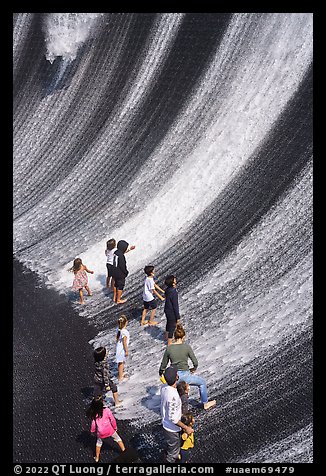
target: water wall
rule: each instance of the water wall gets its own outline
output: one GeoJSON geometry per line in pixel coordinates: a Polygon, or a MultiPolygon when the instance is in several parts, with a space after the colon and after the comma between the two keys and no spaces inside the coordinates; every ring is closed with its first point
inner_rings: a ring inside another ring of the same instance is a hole
{"type": "MultiPolygon", "coordinates": [[[[38,274],[46,285],[65,295],[84,321],[93,323],[99,331],[89,345],[107,345],[113,358],[117,317],[123,312],[129,316],[130,354],[127,369],[131,379],[121,385],[125,405],[116,415],[147,435],[144,443],[155,450],[155,424],[160,421],[158,368],[165,348],[163,337],[165,322],[162,304],[158,308],[159,326],[148,329],[138,326],[142,307],[143,267],[154,263],[157,283],[162,287],[166,274],[177,275],[181,318],[199,363],[198,374],[206,379],[210,396],[219,402],[209,415],[198,412],[198,431],[212,435],[198,451],[198,461],[215,451],[216,441],[231,437],[233,430],[222,425],[226,415],[233,414],[245,429],[243,437],[252,443],[243,451],[230,451],[228,457],[231,461],[312,462],[311,360],[312,322],[312,13],[18,13],[14,15],[14,141],[13,176],[14,257],[38,274]],[[137,246],[126,256],[129,272],[125,290],[126,304],[116,307],[106,289],[106,241],[113,237],[137,246]],[[95,273],[88,278],[94,296],[82,307],[71,290],[72,276],[67,270],[78,255],[95,273]]],[[[198,392],[192,388],[191,397],[196,401],[198,392]]]]}

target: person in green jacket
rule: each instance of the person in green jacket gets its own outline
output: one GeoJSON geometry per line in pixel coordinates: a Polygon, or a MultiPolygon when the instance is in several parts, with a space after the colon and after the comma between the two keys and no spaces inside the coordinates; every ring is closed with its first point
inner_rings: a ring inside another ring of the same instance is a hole
{"type": "Polygon", "coordinates": [[[159,370],[159,375],[162,376],[170,360],[172,366],[173,365],[178,369],[179,382],[183,381],[187,382],[190,386],[197,386],[199,389],[201,401],[205,410],[207,410],[216,404],[216,400],[208,401],[207,387],[204,379],[194,374],[198,366],[198,361],[190,345],[185,343],[185,331],[182,325],[178,322],[174,335],[175,342],[166,348],[159,370]],[[193,367],[189,369],[188,359],[192,360],[193,367]]]}

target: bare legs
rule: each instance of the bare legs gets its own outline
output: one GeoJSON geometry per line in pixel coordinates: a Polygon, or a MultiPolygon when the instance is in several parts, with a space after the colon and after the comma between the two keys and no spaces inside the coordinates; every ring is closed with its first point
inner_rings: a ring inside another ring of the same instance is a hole
{"type": "MultiPolygon", "coordinates": [[[[85,304],[83,293],[83,289],[81,287],[79,290],[79,304],[85,304]]],[[[86,284],[85,288],[89,296],[92,296],[92,294],[89,287],[86,284]]]]}
{"type": "Polygon", "coordinates": [[[156,308],[154,309],[152,309],[150,315],[150,317],[148,323],[150,325],[156,325],[157,323],[158,322],[154,321],[154,319],[156,312],[156,308]]]}
{"type": "Polygon", "coordinates": [[[123,401],[120,401],[118,396],[118,392],[114,392],[113,395],[114,400],[115,404],[115,406],[119,406],[122,402],[123,401]]]}
{"type": "Polygon", "coordinates": [[[115,281],[113,277],[111,277],[111,286],[113,293],[113,301],[116,302],[116,292],[115,281]]]}
{"type": "Polygon", "coordinates": [[[118,365],[118,382],[120,383],[124,381],[129,379],[129,378],[124,372],[125,362],[119,362],[118,365]]]}
{"type": "Polygon", "coordinates": [[[122,441],[122,440],[118,441],[117,442],[117,443],[119,446],[122,452],[125,451],[125,446],[123,442],[122,441]]]}
{"type": "Polygon", "coordinates": [[[127,301],[125,300],[127,299],[121,299],[122,294],[123,290],[117,289],[116,287],[114,288],[116,291],[116,296],[115,301],[117,304],[121,304],[127,301]]]}
{"type": "Polygon", "coordinates": [[[115,281],[113,277],[111,276],[107,276],[106,280],[106,284],[107,288],[108,288],[112,287],[111,288],[114,294],[115,294],[115,281]]]}
{"type": "Polygon", "coordinates": [[[95,459],[95,462],[99,462],[101,447],[101,446],[96,445],[95,459]]]}
{"type": "Polygon", "coordinates": [[[118,365],[118,380],[120,383],[123,379],[124,375],[124,362],[119,362],[118,365]]]}
{"type": "Polygon", "coordinates": [[[80,304],[84,304],[85,302],[84,303],[83,291],[81,287],[79,290],[79,298],[80,298],[79,302],[80,304]]]}
{"type": "Polygon", "coordinates": [[[107,288],[111,288],[113,293],[113,301],[116,302],[117,294],[117,290],[115,286],[115,279],[111,276],[107,276],[106,280],[106,284],[107,288]]]}
{"type": "Polygon", "coordinates": [[[159,322],[154,321],[154,319],[156,312],[156,308],[151,310],[149,321],[145,321],[145,318],[147,313],[147,309],[144,308],[142,312],[141,319],[141,321],[140,325],[145,325],[146,323],[149,325],[155,325],[159,322]]]}
{"type": "Polygon", "coordinates": [[[145,318],[147,313],[147,309],[144,308],[142,312],[140,325],[145,325],[146,323],[145,318]]]}
{"type": "MultiPolygon", "coordinates": [[[[114,436],[113,434],[114,439],[118,445],[121,451],[124,452],[125,450],[125,445],[117,433],[116,432],[114,436]],[[117,438],[120,438],[118,441],[117,442],[117,438]]],[[[102,445],[102,441],[101,443],[98,444],[97,442],[96,446],[95,455],[94,459],[96,463],[98,463],[100,459],[100,454],[102,445]]]]}
{"type": "Polygon", "coordinates": [[[113,301],[116,302],[117,294],[115,286],[113,289],[114,289],[113,294],[113,301]]]}

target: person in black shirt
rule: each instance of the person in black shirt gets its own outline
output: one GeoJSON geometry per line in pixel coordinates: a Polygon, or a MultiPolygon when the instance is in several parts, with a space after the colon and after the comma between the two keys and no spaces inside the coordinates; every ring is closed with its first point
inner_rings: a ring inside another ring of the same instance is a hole
{"type": "Polygon", "coordinates": [[[122,294],[125,284],[125,279],[128,275],[126,263],[125,253],[135,248],[135,246],[131,246],[129,249],[129,244],[124,240],[120,240],[117,244],[117,249],[114,253],[113,258],[112,277],[114,278],[114,286],[115,290],[114,295],[114,299],[117,304],[121,304],[127,301],[125,299],[121,299],[122,294]]]}
{"type": "Polygon", "coordinates": [[[165,291],[165,301],[164,312],[166,316],[166,326],[165,339],[167,339],[167,346],[171,345],[174,333],[176,326],[180,319],[178,297],[178,293],[176,287],[177,281],[175,275],[168,275],[165,280],[165,284],[167,287],[165,291]]]}

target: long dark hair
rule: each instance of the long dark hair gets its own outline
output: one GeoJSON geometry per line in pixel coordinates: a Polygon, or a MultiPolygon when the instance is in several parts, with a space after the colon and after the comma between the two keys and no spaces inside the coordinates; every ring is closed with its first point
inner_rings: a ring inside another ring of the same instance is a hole
{"type": "Polygon", "coordinates": [[[74,272],[76,274],[80,269],[83,263],[82,264],[82,260],[81,258],[77,258],[73,260],[73,266],[68,270],[74,272]]]}
{"type": "Polygon", "coordinates": [[[91,403],[87,409],[86,410],[86,415],[88,418],[92,420],[96,420],[96,418],[102,418],[104,405],[103,404],[103,397],[101,394],[100,396],[94,397],[91,403]]]}

